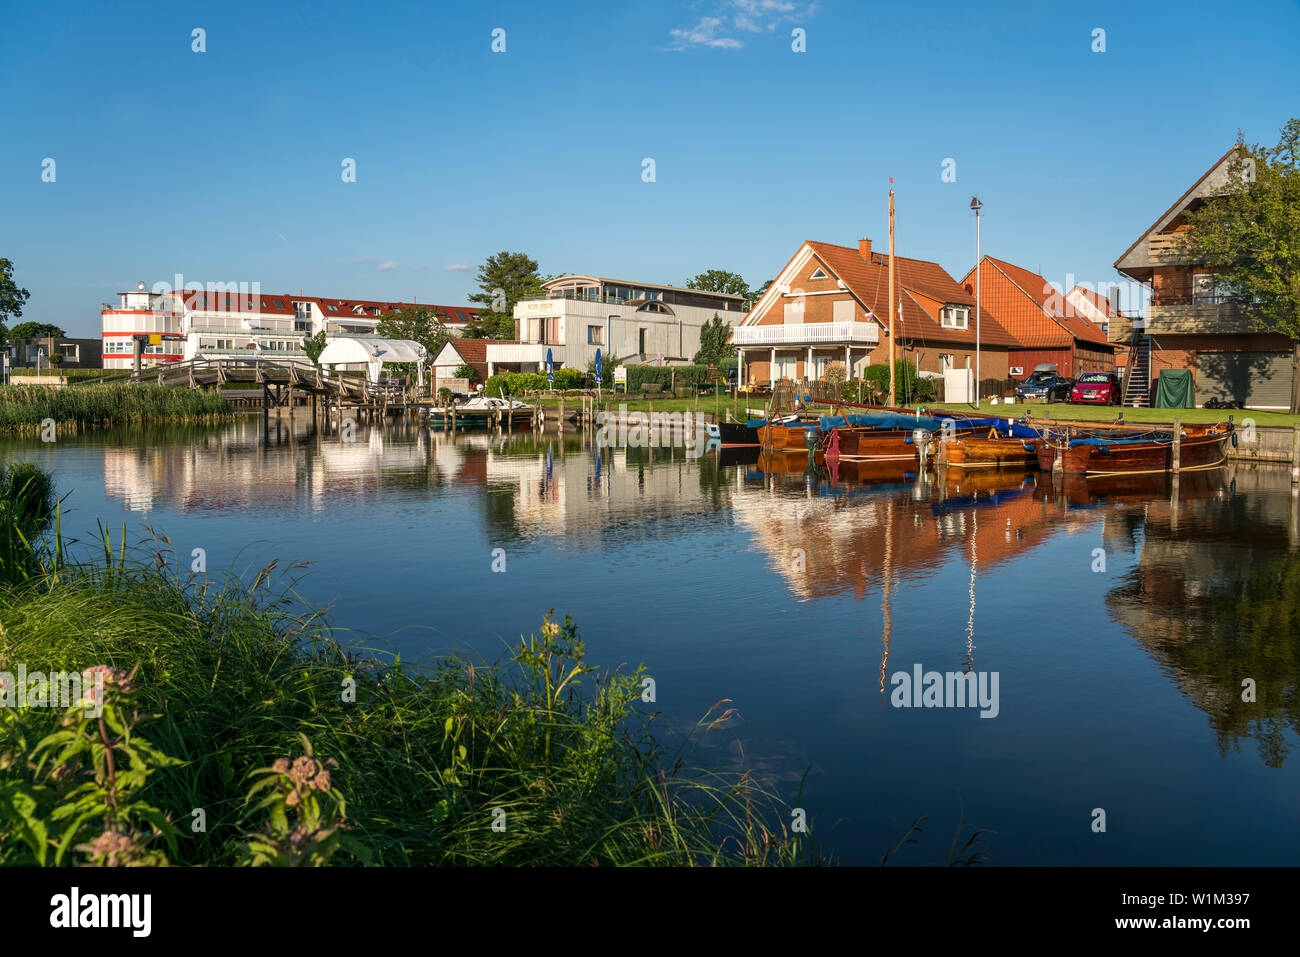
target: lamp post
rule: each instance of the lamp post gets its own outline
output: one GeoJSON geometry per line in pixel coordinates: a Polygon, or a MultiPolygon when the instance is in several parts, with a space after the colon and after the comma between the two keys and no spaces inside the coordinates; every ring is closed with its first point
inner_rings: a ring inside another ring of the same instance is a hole
{"type": "Polygon", "coordinates": [[[976,219],[977,233],[977,259],[976,272],[977,278],[976,301],[976,365],[975,402],[977,409],[980,404],[981,367],[980,356],[981,288],[982,265],[980,233],[980,216],[983,204],[979,200],[977,196],[973,196],[970,205],[976,219]]]}

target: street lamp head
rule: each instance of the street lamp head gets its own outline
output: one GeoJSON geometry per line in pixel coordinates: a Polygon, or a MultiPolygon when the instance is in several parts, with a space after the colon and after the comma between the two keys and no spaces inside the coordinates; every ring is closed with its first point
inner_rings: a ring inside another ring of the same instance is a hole
{"type": "Polygon", "coordinates": [[[970,208],[977,213],[981,210],[983,204],[980,201],[977,196],[973,196],[970,204],[970,208]]]}

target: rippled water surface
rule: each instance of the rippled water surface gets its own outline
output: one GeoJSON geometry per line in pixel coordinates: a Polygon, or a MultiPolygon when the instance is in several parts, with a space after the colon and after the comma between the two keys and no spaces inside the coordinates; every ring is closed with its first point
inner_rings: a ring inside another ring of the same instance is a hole
{"type": "Polygon", "coordinates": [[[900,850],[900,863],[941,863],[958,825],[990,829],[983,846],[999,864],[1294,864],[1300,862],[1300,758],[1294,756],[1300,710],[1300,555],[1296,505],[1283,470],[1237,468],[1182,477],[1175,497],[1167,479],[1097,483],[1003,472],[938,478],[891,466],[807,470],[806,458],[735,461],[665,449],[597,449],[581,434],[456,435],[399,425],[358,430],[356,442],[251,417],[225,427],[89,434],[52,443],[0,441],[0,457],[33,460],[53,470],[64,500],[63,533],[90,541],[100,521],[140,537],[148,526],[167,536],[180,556],[205,548],[210,574],[311,560],[298,592],[309,602],[332,605],[335,624],[417,659],[461,649],[493,657],[551,608],[575,616],[593,663],[648,665],[666,727],[686,727],[720,699],[731,699],[740,719],[708,738],[700,758],[717,766],[755,768],[793,799],[807,771],[800,802],[829,851],[842,862],[874,863],[924,814],[920,844],[900,850]],[[997,674],[997,717],[981,718],[979,708],[894,707],[895,674],[925,672],[997,674]],[[1094,808],[1106,811],[1106,831],[1093,832],[1094,808]],[[504,549],[505,572],[493,572],[493,549],[504,549]]]}

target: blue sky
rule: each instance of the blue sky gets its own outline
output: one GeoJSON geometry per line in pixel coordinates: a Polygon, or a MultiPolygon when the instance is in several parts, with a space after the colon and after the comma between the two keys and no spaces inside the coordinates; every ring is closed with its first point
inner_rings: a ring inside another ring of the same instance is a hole
{"type": "Polygon", "coordinates": [[[260,282],[264,291],[459,304],[475,289],[473,267],[498,249],[525,250],[548,272],[582,272],[677,284],[710,267],[738,271],[754,286],[774,276],[804,239],[886,244],[889,178],[896,180],[899,254],[937,260],[958,278],[975,262],[971,194],[984,200],[983,251],[1040,271],[1052,281],[1110,282],[1117,256],[1245,130],[1247,141],[1275,142],[1278,129],[1298,108],[1300,5],[1294,2],[969,3],[882,4],[823,0],[703,0],[687,3],[456,4],[325,3],[9,4],[0,33],[0,249],[32,296],[23,318],[57,323],[74,335],[97,335],[99,304],[139,281],[260,282]],[[206,53],[191,52],[193,29],[206,30],[206,53]],[[356,183],[340,179],[345,157],[356,161],[356,183]],[[505,53],[491,52],[493,29],[505,29],[505,53]],[[794,28],[806,30],[806,52],[791,51],[794,28]],[[55,159],[55,182],[40,179],[46,157],[55,159]],[[655,182],[642,181],[643,159],[655,160],[655,182]],[[955,160],[956,182],[942,181],[944,159],[955,160]],[[1091,51],[1098,28],[1105,30],[1105,53],[1091,51]]]}

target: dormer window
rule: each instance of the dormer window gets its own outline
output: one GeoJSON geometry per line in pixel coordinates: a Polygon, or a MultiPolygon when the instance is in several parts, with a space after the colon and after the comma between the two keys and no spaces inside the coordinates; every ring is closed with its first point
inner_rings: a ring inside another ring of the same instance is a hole
{"type": "Polygon", "coordinates": [[[829,278],[822,268],[817,267],[809,277],[810,280],[823,280],[829,278]]]}
{"type": "Polygon", "coordinates": [[[968,328],[969,316],[969,308],[964,306],[945,306],[941,312],[941,325],[945,328],[959,329],[964,330],[968,328]]]}

